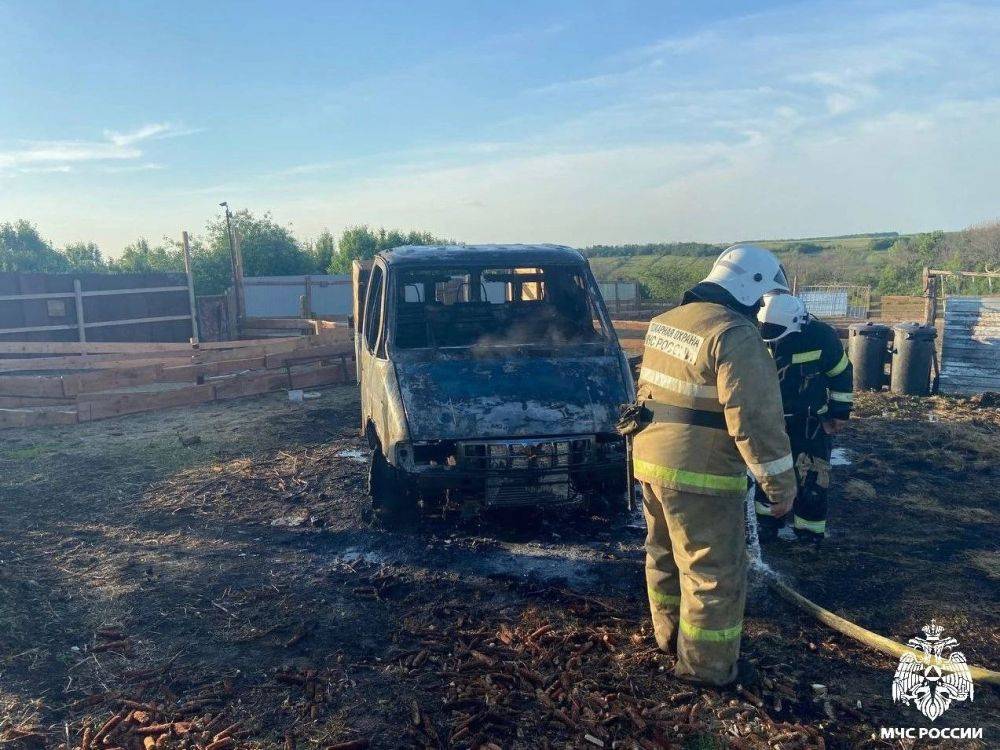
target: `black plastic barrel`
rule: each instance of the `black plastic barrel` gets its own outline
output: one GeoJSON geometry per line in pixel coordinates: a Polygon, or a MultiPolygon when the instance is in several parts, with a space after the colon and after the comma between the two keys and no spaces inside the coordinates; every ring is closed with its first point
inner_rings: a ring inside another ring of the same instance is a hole
{"type": "Polygon", "coordinates": [[[855,391],[872,390],[879,391],[886,383],[885,367],[889,356],[888,344],[892,336],[893,330],[885,325],[869,322],[849,325],[849,357],[853,367],[853,387],[855,391]]]}
{"type": "Polygon", "coordinates": [[[936,329],[932,326],[912,322],[894,325],[894,340],[891,370],[891,391],[899,394],[925,396],[931,394],[931,372],[935,351],[936,329]]]}

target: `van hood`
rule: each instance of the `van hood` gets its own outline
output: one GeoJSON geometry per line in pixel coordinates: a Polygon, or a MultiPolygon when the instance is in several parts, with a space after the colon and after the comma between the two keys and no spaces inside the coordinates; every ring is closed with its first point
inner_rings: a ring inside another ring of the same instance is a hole
{"type": "Polygon", "coordinates": [[[411,440],[468,439],[586,434],[613,431],[618,417],[618,406],[628,401],[618,358],[609,356],[576,358],[457,359],[396,363],[396,373],[411,440]]]}

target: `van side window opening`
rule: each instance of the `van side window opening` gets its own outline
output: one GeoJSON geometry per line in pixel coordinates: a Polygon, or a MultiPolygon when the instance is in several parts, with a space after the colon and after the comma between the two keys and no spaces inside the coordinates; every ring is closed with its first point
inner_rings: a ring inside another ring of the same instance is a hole
{"type": "Polygon", "coordinates": [[[367,293],[364,321],[364,331],[366,344],[369,351],[374,353],[381,325],[382,305],[383,272],[379,266],[375,266],[372,271],[367,293]]]}
{"type": "Polygon", "coordinates": [[[605,341],[609,336],[601,324],[594,290],[581,269],[562,265],[538,268],[413,269],[400,271],[396,288],[394,346],[403,349],[447,347],[482,347],[568,344],[605,341]]]}

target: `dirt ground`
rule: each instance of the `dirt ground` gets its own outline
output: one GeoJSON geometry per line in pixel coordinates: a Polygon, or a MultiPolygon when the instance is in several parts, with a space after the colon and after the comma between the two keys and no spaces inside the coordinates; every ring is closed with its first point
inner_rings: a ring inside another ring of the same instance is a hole
{"type": "MultiPolygon", "coordinates": [[[[377,748],[697,748],[910,747],[877,739],[879,727],[932,726],[912,708],[892,704],[890,688],[895,660],[864,649],[785,604],[755,578],[748,604],[744,649],[765,675],[764,689],[754,693],[691,689],[669,677],[670,658],[657,652],[646,620],[640,515],[588,519],[570,511],[472,519],[428,518],[388,529],[369,512],[365,491],[367,450],[357,436],[357,390],[339,386],[304,404],[291,404],[279,394],[67,427],[0,433],[0,747],[377,748]]],[[[790,542],[767,547],[764,557],[806,597],[882,634],[904,641],[935,617],[973,664],[995,668],[1000,663],[996,487],[1000,477],[1000,408],[939,397],[920,401],[870,395],[859,400],[858,419],[841,438],[829,538],[821,555],[790,542]]],[[[983,747],[996,746],[1000,702],[994,690],[977,684],[974,703],[956,703],[934,726],[984,727],[983,747]]]]}

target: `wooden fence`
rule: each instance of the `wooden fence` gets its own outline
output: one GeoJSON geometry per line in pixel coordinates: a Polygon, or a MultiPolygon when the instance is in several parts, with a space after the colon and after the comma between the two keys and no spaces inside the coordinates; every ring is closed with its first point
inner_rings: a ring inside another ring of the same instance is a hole
{"type": "Polygon", "coordinates": [[[203,343],[197,346],[176,343],[0,342],[0,428],[76,423],[133,413],[264,393],[289,388],[297,389],[354,381],[352,333],[349,328],[325,324],[315,335],[268,339],[203,343]]]}

